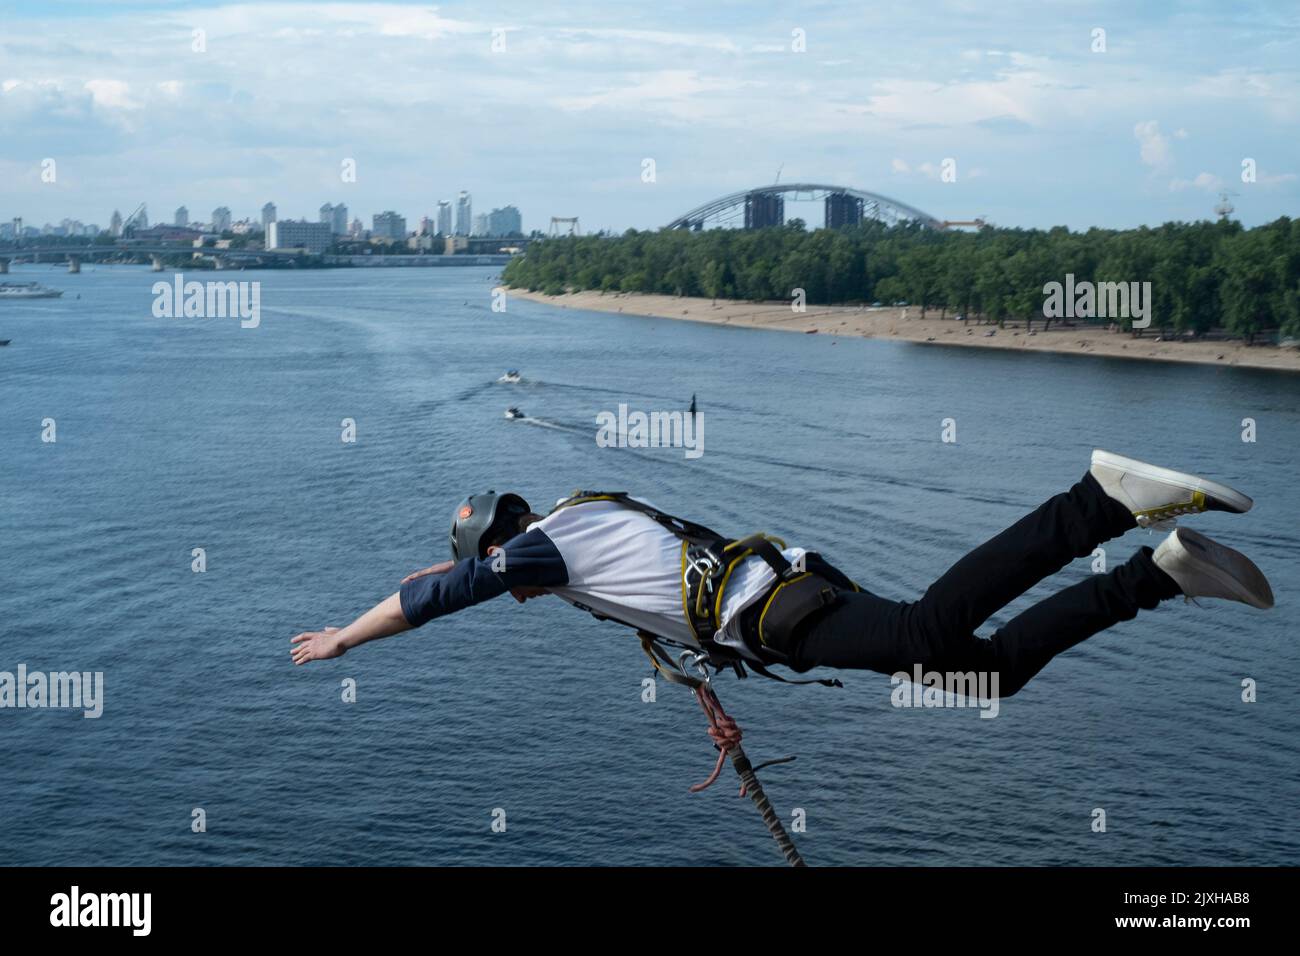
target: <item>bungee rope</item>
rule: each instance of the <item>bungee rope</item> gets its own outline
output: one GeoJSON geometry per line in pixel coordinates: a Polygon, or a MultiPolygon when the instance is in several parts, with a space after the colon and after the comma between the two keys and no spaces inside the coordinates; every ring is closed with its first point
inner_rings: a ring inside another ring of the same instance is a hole
{"type": "Polygon", "coordinates": [[[767,761],[756,766],[752,765],[741,745],[743,733],[735,720],[725,712],[711,684],[710,676],[704,666],[708,656],[687,651],[674,663],[653,636],[643,632],[638,635],[641,639],[642,647],[657,672],[671,682],[689,686],[709,722],[708,733],[719,753],[715,766],[706,780],[689,788],[692,793],[700,792],[712,785],[718,778],[725,760],[729,758],[740,779],[740,797],[749,796],[759,811],[767,828],[790,866],[801,867],[807,866],[768,799],[756,774],[757,769],[794,760],[792,756],[767,761]],[[703,676],[698,678],[687,671],[688,666],[695,666],[703,676]]]}

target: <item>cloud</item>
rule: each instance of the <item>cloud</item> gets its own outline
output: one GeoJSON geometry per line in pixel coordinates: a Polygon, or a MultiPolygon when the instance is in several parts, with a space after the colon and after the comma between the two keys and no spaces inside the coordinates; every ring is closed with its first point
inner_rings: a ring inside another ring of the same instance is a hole
{"type": "Polygon", "coordinates": [[[670,69],[631,77],[631,81],[612,85],[603,90],[554,98],[551,104],[562,110],[583,112],[598,108],[631,112],[658,111],[682,119],[703,119],[726,111],[726,107],[719,102],[719,95],[739,91],[743,84],[735,80],[704,76],[694,70],[670,69]]]}
{"type": "Polygon", "coordinates": [[[1271,23],[1258,22],[1250,67],[1236,68],[1219,32],[1158,11],[1129,23],[1124,39],[1142,58],[1091,55],[1086,31],[1062,30],[1059,12],[1025,0],[995,16],[978,0],[944,0],[942,21],[916,3],[873,4],[859,12],[813,4],[800,14],[814,54],[787,55],[790,26],[778,11],[749,5],[720,13],[703,4],[647,6],[632,20],[619,5],[576,2],[559,9],[513,0],[487,6],[356,2],[96,1],[73,4],[27,4],[3,22],[0,45],[0,217],[105,219],[113,204],[233,208],[242,217],[274,198],[285,216],[313,215],[322,202],[346,200],[355,215],[395,207],[413,221],[461,187],[475,192],[476,205],[518,204],[530,229],[555,214],[577,214],[591,227],[655,226],[680,210],[770,176],[782,161],[804,181],[841,181],[867,189],[892,176],[902,199],[923,207],[941,189],[940,157],[958,155],[963,181],[985,171],[1001,190],[987,212],[1008,224],[1121,225],[1198,214],[1203,203],[1197,170],[1231,169],[1232,144],[1278,166],[1260,216],[1294,209],[1300,195],[1288,166],[1300,93],[1285,32],[1271,23]],[[59,188],[30,189],[32,155],[60,159],[59,188]],[[1079,188],[1043,193],[1042,177],[1018,175],[1022,169],[1044,169],[1079,188]],[[340,196],[340,158],[357,157],[361,177],[340,196]],[[658,160],[659,183],[652,189],[640,184],[638,162],[648,155],[658,160]],[[506,52],[492,53],[492,29],[506,30],[506,52]],[[195,28],[206,30],[207,53],[191,50],[195,28]],[[1132,166],[1128,136],[1137,137],[1141,166],[1132,166]]]}
{"type": "Polygon", "coordinates": [[[136,109],[140,108],[140,103],[131,97],[129,84],[120,80],[108,79],[94,79],[84,82],[84,88],[91,94],[96,106],[114,109],[136,109]]]}
{"type": "Polygon", "coordinates": [[[1173,163],[1169,139],[1159,131],[1159,123],[1155,119],[1137,123],[1134,129],[1134,134],[1139,144],[1141,163],[1158,170],[1167,168],[1173,163]]]}
{"type": "MultiPolygon", "coordinates": [[[[922,162],[914,167],[901,158],[894,158],[891,162],[891,172],[896,175],[910,175],[914,173],[925,179],[935,181],[941,180],[944,172],[942,163],[937,164],[928,160],[922,162]]],[[[986,170],[982,169],[973,169],[963,174],[968,178],[984,175],[986,170]]]]}
{"type": "Polygon", "coordinates": [[[1034,127],[1023,120],[1009,115],[1004,115],[985,118],[975,121],[974,125],[993,132],[1009,133],[1013,134],[1033,131],[1034,127]]]}
{"type": "Polygon", "coordinates": [[[1201,172],[1192,180],[1174,178],[1169,184],[1170,191],[1180,191],[1190,188],[1202,189],[1208,192],[1217,192],[1223,189],[1223,182],[1221,178],[1209,172],[1201,172]]]}

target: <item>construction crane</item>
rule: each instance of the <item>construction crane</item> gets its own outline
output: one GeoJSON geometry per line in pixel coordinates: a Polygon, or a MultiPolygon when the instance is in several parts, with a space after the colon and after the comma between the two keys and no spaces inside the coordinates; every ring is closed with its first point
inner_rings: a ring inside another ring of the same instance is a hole
{"type": "Polygon", "coordinates": [[[581,236],[581,232],[578,217],[560,217],[552,216],[548,232],[548,236],[557,237],[561,235],[576,236],[581,236]]]}
{"type": "Polygon", "coordinates": [[[146,203],[142,202],[123,222],[122,236],[128,238],[133,235],[137,224],[137,218],[144,212],[147,216],[146,207],[146,203]]]}

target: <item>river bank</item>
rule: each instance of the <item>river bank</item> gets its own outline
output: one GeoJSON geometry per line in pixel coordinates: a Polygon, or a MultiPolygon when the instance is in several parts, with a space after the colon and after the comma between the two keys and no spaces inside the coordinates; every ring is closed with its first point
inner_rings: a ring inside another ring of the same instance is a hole
{"type": "Polygon", "coordinates": [[[917,307],[809,306],[804,313],[794,313],[788,303],[756,303],[635,293],[605,293],[586,291],[554,296],[512,289],[510,295],[563,308],[659,317],[812,334],[892,339],[927,344],[1098,355],[1108,357],[1196,363],[1300,372],[1300,350],[1266,345],[1248,346],[1240,340],[1185,341],[1161,338],[1156,331],[1139,337],[1094,326],[1053,324],[1051,330],[1043,331],[1039,322],[1028,332],[1023,322],[1007,323],[1005,329],[939,318],[936,312],[921,320],[917,307]]]}

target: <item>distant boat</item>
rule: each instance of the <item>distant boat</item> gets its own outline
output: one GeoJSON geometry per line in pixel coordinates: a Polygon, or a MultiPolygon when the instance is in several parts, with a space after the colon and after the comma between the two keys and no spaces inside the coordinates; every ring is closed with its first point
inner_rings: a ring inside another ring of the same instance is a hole
{"type": "Polygon", "coordinates": [[[521,380],[521,375],[519,371],[514,369],[509,369],[497,381],[500,383],[519,383],[521,380]]]}
{"type": "Polygon", "coordinates": [[[5,340],[0,340],[0,347],[4,347],[10,344],[11,340],[7,339],[3,339],[5,340]]]}
{"type": "Polygon", "coordinates": [[[504,418],[513,420],[526,417],[524,412],[517,407],[511,405],[504,413],[504,418]]]}
{"type": "Polygon", "coordinates": [[[0,282],[0,300],[13,299],[55,298],[63,295],[63,291],[48,288],[34,282],[22,283],[0,282]]]}

